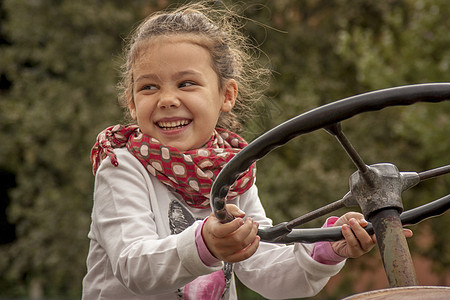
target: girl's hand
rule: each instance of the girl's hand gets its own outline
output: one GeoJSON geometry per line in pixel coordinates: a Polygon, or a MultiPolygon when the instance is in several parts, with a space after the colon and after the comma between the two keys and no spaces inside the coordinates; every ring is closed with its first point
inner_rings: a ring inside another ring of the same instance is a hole
{"type": "Polygon", "coordinates": [[[376,242],[374,236],[370,236],[364,229],[363,227],[367,226],[367,222],[362,214],[355,212],[349,212],[340,217],[333,226],[342,226],[342,233],[345,239],[335,242],[331,242],[333,250],[340,256],[347,258],[355,258],[364,254],[372,249],[376,242]]]}
{"type": "Polygon", "coordinates": [[[249,218],[244,221],[243,218],[246,214],[235,205],[227,204],[227,210],[236,218],[232,221],[225,224],[220,223],[218,219],[212,213],[205,223],[202,230],[202,235],[206,245],[212,254],[217,258],[226,262],[238,262],[246,259],[255,253],[259,245],[260,238],[257,234],[258,227],[258,223],[249,218]]]}
{"type": "MultiPolygon", "coordinates": [[[[339,255],[346,258],[356,258],[370,251],[376,243],[375,235],[370,236],[364,229],[363,227],[367,226],[368,222],[366,221],[361,213],[353,212],[349,212],[340,217],[333,226],[342,226],[342,233],[345,239],[343,240],[331,243],[333,250],[339,255]]],[[[404,229],[405,237],[412,237],[412,231],[408,229],[404,229]]]]}

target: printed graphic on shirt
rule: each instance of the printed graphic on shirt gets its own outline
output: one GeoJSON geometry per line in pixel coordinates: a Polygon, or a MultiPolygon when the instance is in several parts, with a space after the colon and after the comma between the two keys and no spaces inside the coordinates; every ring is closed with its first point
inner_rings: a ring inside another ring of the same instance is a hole
{"type": "Polygon", "coordinates": [[[192,215],[178,200],[173,200],[170,202],[168,215],[169,219],[169,225],[171,234],[178,234],[182,232],[196,221],[196,220],[192,215]]]}
{"type": "MultiPolygon", "coordinates": [[[[201,300],[206,299],[210,300],[221,299],[228,291],[233,270],[233,265],[229,263],[225,263],[223,269],[207,275],[201,276],[196,279],[177,291],[178,299],[183,300],[201,300]]],[[[196,219],[180,201],[173,199],[170,204],[168,213],[170,230],[171,230],[171,234],[178,234],[194,223],[196,219]]]]}

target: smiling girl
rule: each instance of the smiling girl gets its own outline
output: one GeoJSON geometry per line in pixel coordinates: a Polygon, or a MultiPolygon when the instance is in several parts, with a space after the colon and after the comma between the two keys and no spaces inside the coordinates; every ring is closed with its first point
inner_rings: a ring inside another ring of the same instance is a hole
{"type": "Polygon", "coordinates": [[[233,108],[237,94],[237,85],[235,79],[227,79],[219,86],[218,77],[212,66],[209,50],[203,46],[192,42],[195,36],[191,33],[178,36],[153,38],[153,42],[148,44],[145,50],[136,61],[133,70],[133,77],[136,78],[133,84],[133,100],[128,103],[132,117],[137,121],[142,132],[156,139],[163,145],[169,145],[183,151],[199,148],[205,144],[211,137],[216,127],[221,112],[227,113],[233,108]]]}
{"type": "Polygon", "coordinates": [[[95,187],[91,229],[89,233],[90,249],[87,261],[88,271],[83,281],[83,299],[237,299],[234,274],[247,286],[268,298],[308,297],[320,291],[330,277],[341,269],[346,257],[357,257],[373,248],[374,240],[361,228],[367,224],[357,212],[328,220],[329,225],[343,225],[344,240],[332,243],[280,245],[261,243],[257,234],[258,226],[271,226],[272,222],[266,216],[258,196],[255,184],[255,166],[251,167],[239,177],[228,195],[228,210],[236,217],[231,223],[221,224],[210,212],[209,195],[212,182],[225,164],[247,144],[235,131],[240,129],[240,120],[247,118],[253,101],[260,100],[262,90],[256,84],[267,74],[266,70],[255,67],[255,61],[247,53],[243,36],[237,31],[228,12],[220,12],[221,18],[213,22],[211,15],[217,12],[198,4],[186,6],[171,12],[161,12],[147,18],[135,32],[127,49],[121,100],[137,124],[126,126],[111,126],[99,134],[91,155],[95,177],[95,187]]]}

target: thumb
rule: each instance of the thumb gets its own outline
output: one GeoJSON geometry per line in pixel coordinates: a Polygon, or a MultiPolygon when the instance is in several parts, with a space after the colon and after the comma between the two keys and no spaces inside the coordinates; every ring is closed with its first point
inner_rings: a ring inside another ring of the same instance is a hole
{"type": "Polygon", "coordinates": [[[239,209],[239,207],[233,204],[227,204],[226,207],[227,211],[232,215],[237,218],[243,218],[245,216],[245,212],[239,209]]]}

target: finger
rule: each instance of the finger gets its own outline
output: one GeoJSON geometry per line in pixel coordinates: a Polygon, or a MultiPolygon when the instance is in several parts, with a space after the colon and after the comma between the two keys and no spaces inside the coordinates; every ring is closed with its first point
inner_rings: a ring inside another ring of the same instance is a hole
{"type": "Polygon", "coordinates": [[[357,219],[358,222],[360,226],[365,227],[368,225],[368,221],[363,218],[359,218],[361,219],[357,219]]]}
{"type": "MultiPolygon", "coordinates": [[[[248,248],[249,245],[253,243],[257,235],[258,223],[254,222],[249,218],[248,218],[243,226],[231,234],[223,238],[215,239],[215,249],[214,253],[216,256],[218,258],[225,261],[230,261],[230,256],[243,250],[244,249],[248,248]]],[[[244,251],[239,257],[239,255],[234,259],[237,259],[243,255],[245,256],[247,252],[244,251]]]]}
{"type": "Polygon", "coordinates": [[[375,234],[374,233],[371,237],[375,244],[377,243],[377,239],[375,234]]]}
{"type": "Polygon", "coordinates": [[[229,251],[234,253],[246,247],[252,243],[257,234],[258,224],[251,219],[252,218],[247,218],[242,226],[227,237],[223,239],[223,243],[224,243],[223,247],[229,251]]]}
{"type": "Polygon", "coordinates": [[[413,236],[413,234],[412,230],[408,229],[403,229],[404,234],[406,238],[409,238],[413,236]]]}
{"type": "Polygon", "coordinates": [[[348,221],[352,218],[354,218],[358,220],[364,220],[364,216],[360,213],[356,212],[348,212],[339,218],[334,225],[335,226],[340,226],[344,224],[348,224],[348,221]]]}
{"type": "Polygon", "coordinates": [[[342,227],[342,233],[345,239],[347,245],[345,253],[346,252],[344,256],[349,257],[356,257],[362,254],[362,250],[358,240],[354,234],[351,228],[348,224],[344,224],[342,227]]]}
{"type": "Polygon", "coordinates": [[[233,263],[234,262],[238,262],[247,259],[253,255],[257,250],[259,246],[260,238],[259,236],[255,236],[255,237],[249,245],[243,249],[240,250],[232,254],[225,259],[225,261],[233,263]]]}
{"type": "Polygon", "coordinates": [[[241,210],[235,205],[231,204],[227,204],[226,207],[227,211],[232,215],[237,218],[244,218],[245,216],[245,212],[241,210]]]}
{"type": "Polygon", "coordinates": [[[364,220],[364,215],[358,212],[349,212],[345,214],[346,218],[349,220],[353,218],[357,220],[364,220]]]}
{"type": "Polygon", "coordinates": [[[251,244],[254,240],[257,235],[258,229],[259,224],[257,222],[253,221],[252,222],[251,230],[246,236],[244,232],[243,237],[244,237],[241,243],[242,248],[244,248],[251,244]]]}
{"type": "Polygon", "coordinates": [[[367,225],[367,221],[363,219],[357,220],[353,218],[349,220],[349,224],[355,236],[359,243],[359,245],[364,252],[366,252],[370,250],[374,245],[375,244],[372,238],[361,225],[362,224],[367,225]]]}
{"type": "Polygon", "coordinates": [[[222,224],[218,219],[213,216],[209,216],[211,217],[206,221],[209,222],[211,218],[211,233],[214,237],[218,238],[222,238],[232,233],[244,225],[244,220],[241,218],[237,218],[228,223],[222,224]]]}

